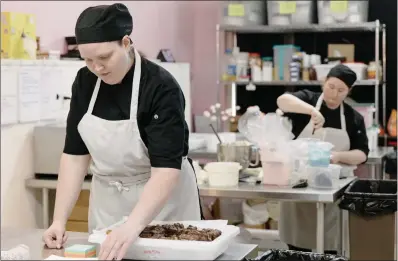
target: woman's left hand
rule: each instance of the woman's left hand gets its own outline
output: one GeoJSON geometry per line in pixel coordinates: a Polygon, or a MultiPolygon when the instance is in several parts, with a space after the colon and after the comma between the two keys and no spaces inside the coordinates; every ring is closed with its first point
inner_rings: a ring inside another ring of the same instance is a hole
{"type": "Polygon", "coordinates": [[[330,162],[333,164],[338,164],[340,161],[340,156],[339,152],[333,152],[332,151],[331,156],[330,162]]]}
{"type": "Polygon", "coordinates": [[[106,240],[102,243],[99,255],[99,260],[115,260],[113,259],[119,260],[123,259],[127,251],[130,246],[138,237],[131,226],[128,222],[127,222],[122,225],[114,229],[107,235],[106,240]]]}

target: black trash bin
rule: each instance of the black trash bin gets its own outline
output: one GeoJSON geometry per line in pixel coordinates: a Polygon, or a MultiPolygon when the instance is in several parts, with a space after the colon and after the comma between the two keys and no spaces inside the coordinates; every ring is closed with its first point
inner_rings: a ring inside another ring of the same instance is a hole
{"type": "Polygon", "coordinates": [[[396,229],[395,216],[397,209],[397,182],[394,180],[356,180],[348,186],[339,205],[340,209],[348,210],[349,214],[349,238],[350,260],[394,260],[395,234],[396,229]]]}
{"type": "Polygon", "coordinates": [[[256,258],[248,261],[349,261],[345,258],[337,255],[323,254],[303,252],[298,251],[286,250],[278,250],[269,250],[265,252],[261,255],[256,258]]]}
{"type": "Polygon", "coordinates": [[[397,179],[397,151],[394,151],[387,154],[385,160],[384,172],[385,172],[387,180],[388,179],[397,179]]]}

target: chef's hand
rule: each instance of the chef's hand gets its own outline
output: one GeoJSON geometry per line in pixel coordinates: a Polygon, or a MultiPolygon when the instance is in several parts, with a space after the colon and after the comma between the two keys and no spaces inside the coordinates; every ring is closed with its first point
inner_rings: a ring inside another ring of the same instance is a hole
{"type": "Polygon", "coordinates": [[[311,121],[313,122],[314,128],[314,129],[318,129],[322,127],[325,121],[324,117],[323,116],[320,112],[320,111],[314,108],[311,112],[311,121]]]}
{"type": "Polygon", "coordinates": [[[47,247],[53,249],[55,248],[60,249],[66,243],[67,239],[67,235],[65,232],[65,226],[58,222],[53,222],[51,226],[44,232],[43,236],[43,240],[47,247]]]}
{"type": "Polygon", "coordinates": [[[115,260],[113,259],[119,260],[123,259],[127,251],[130,246],[138,237],[133,231],[134,231],[130,224],[127,222],[122,225],[111,231],[107,236],[105,240],[102,244],[100,250],[99,257],[98,255],[99,260],[115,260]]]}
{"type": "Polygon", "coordinates": [[[340,161],[340,156],[339,152],[333,152],[332,150],[330,162],[333,164],[338,164],[340,161]]]}

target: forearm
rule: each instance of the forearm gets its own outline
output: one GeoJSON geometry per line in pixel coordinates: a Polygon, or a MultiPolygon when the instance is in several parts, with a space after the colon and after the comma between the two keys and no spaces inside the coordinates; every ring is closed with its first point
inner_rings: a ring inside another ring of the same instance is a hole
{"type": "Polygon", "coordinates": [[[129,216],[128,221],[133,229],[135,229],[131,232],[138,236],[141,232],[159,213],[171,195],[177,183],[180,174],[180,170],[168,168],[152,168],[151,173],[151,177],[145,185],[139,200],[129,216]]]}
{"type": "Polygon", "coordinates": [[[60,162],[60,167],[56,191],[56,197],[54,213],[53,222],[57,222],[65,225],[68,218],[75,204],[80,193],[84,178],[87,173],[90,157],[89,155],[75,156],[74,155],[62,154],[60,162]]]}
{"type": "Polygon", "coordinates": [[[287,112],[303,114],[311,114],[311,113],[314,108],[313,106],[309,104],[290,94],[284,94],[280,96],[279,96],[277,100],[277,104],[279,109],[286,113],[287,112]]]}
{"type": "Polygon", "coordinates": [[[361,164],[366,161],[366,156],[364,152],[360,150],[352,150],[350,151],[346,151],[338,152],[339,154],[338,159],[339,157],[339,162],[342,163],[350,165],[357,165],[361,164]]]}

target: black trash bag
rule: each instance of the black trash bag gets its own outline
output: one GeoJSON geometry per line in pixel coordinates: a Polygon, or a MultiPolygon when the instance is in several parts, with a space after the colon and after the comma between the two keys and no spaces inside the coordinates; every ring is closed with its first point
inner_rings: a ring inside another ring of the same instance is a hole
{"type": "Polygon", "coordinates": [[[248,261],[348,261],[348,259],[337,255],[325,254],[314,253],[308,252],[304,252],[289,250],[280,250],[274,249],[276,250],[271,250],[267,251],[260,256],[256,258],[248,261]]]}
{"type": "Polygon", "coordinates": [[[367,218],[391,214],[397,212],[397,181],[393,180],[375,180],[361,179],[355,181],[348,186],[343,195],[339,207],[352,213],[362,217],[367,218]]]}

